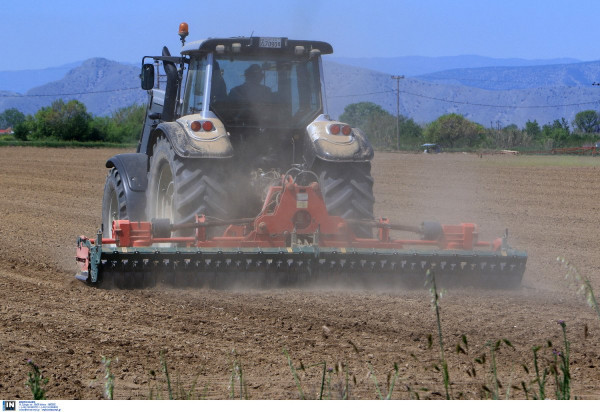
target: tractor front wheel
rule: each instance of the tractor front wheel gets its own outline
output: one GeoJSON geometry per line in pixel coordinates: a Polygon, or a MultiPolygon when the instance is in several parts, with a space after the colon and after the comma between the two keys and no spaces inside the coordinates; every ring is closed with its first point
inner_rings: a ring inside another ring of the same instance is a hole
{"type": "MultiPolygon", "coordinates": [[[[147,215],[149,219],[156,218],[166,218],[176,224],[193,222],[196,214],[219,219],[228,219],[230,206],[229,194],[224,185],[226,178],[223,160],[181,158],[174,151],[166,137],[161,137],[156,142],[150,162],[148,177],[147,202],[147,215]]],[[[192,234],[194,230],[188,230],[177,234],[181,236],[187,236],[192,234]]]]}
{"type": "Polygon", "coordinates": [[[124,220],[128,219],[128,213],[124,185],[122,178],[119,172],[116,168],[112,168],[107,175],[104,191],[102,207],[103,238],[112,238],[112,224],[114,220],[124,220]]]}

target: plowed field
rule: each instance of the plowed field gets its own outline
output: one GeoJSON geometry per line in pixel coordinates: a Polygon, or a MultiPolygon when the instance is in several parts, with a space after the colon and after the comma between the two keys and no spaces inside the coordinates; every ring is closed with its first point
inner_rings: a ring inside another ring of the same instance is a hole
{"type": "MultiPolygon", "coordinates": [[[[162,287],[139,291],[97,290],[75,281],[75,240],[79,234],[94,235],[100,223],[106,159],[120,150],[0,148],[0,399],[23,399],[32,396],[25,384],[31,358],[49,379],[47,397],[101,399],[105,382],[102,356],[113,358],[111,369],[115,377],[115,399],[168,396],[159,353],[163,351],[174,388],[189,390],[196,381],[195,397],[228,398],[233,388],[229,386],[234,362],[241,366],[247,396],[252,399],[296,399],[299,395],[284,350],[288,351],[307,397],[317,397],[324,361],[327,368],[326,395],[337,399],[347,376],[351,399],[376,399],[375,375],[383,390],[396,362],[399,371],[393,398],[444,398],[442,376],[433,366],[440,361],[436,322],[428,290],[392,290],[375,292],[298,290],[238,291],[179,290],[162,287]],[[433,335],[433,348],[428,347],[428,335],[433,335]]],[[[496,356],[501,397],[526,398],[523,390],[508,388],[524,383],[535,391],[532,347],[539,345],[540,367],[546,367],[553,356],[546,343],[564,352],[560,320],[565,320],[571,347],[570,366],[574,397],[600,399],[600,320],[564,278],[565,269],[556,262],[558,255],[570,259],[600,293],[598,177],[600,158],[553,157],[399,154],[378,153],[373,163],[377,214],[394,222],[412,224],[434,219],[449,223],[478,222],[482,239],[497,237],[508,227],[511,245],[530,253],[522,288],[515,291],[448,290],[440,301],[444,341],[453,397],[479,398],[485,395],[484,385],[492,389],[488,343],[507,338],[515,348],[502,344],[496,356]],[[468,354],[457,354],[455,349],[463,334],[468,338],[468,354]],[[483,353],[488,354],[484,366],[474,361],[483,353]],[[477,376],[467,373],[474,366],[477,376]]],[[[554,398],[554,379],[549,376],[547,392],[554,398]]],[[[233,389],[239,397],[239,382],[233,389]]]]}

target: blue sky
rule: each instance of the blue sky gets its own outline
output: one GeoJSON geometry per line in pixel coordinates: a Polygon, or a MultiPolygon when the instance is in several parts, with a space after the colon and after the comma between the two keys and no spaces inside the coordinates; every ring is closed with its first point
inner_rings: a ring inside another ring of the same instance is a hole
{"type": "Polygon", "coordinates": [[[569,57],[587,61],[600,59],[598,47],[600,36],[600,1],[588,0],[405,0],[194,0],[161,1],[117,0],[0,0],[2,23],[0,27],[1,48],[0,71],[51,67],[95,57],[103,57],[118,61],[137,62],[144,55],[158,54],[162,46],[167,45],[175,55],[181,46],[177,34],[179,22],[186,21],[190,27],[190,39],[255,35],[324,40],[332,43],[336,56],[345,57],[447,56],[470,54],[503,58],[514,57],[531,59],[569,57]]]}

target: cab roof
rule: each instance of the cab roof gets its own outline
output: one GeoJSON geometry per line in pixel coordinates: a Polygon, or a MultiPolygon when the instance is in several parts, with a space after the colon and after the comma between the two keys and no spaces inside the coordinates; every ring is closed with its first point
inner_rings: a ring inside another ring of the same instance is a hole
{"type": "Polygon", "coordinates": [[[295,53],[297,46],[303,46],[306,53],[314,49],[318,49],[321,54],[329,54],[333,53],[333,49],[330,44],[322,41],[298,40],[291,40],[284,37],[234,37],[232,38],[212,38],[190,42],[185,44],[181,50],[181,54],[207,53],[216,51],[217,46],[224,46],[223,53],[231,53],[234,47],[240,47],[239,54],[258,53],[295,53]]]}

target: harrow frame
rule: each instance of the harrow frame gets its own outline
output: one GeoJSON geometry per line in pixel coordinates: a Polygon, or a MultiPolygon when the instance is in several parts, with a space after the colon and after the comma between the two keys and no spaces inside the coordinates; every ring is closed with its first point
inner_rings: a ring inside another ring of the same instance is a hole
{"type": "Polygon", "coordinates": [[[463,285],[502,287],[511,288],[519,285],[525,269],[527,253],[509,248],[506,235],[491,242],[479,240],[476,224],[442,225],[435,222],[425,222],[419,227],[396,225],[383,218],[376,221],[352,221],[328,214],[318,183],[301,186],[287,175],[280,186],[270,187],[260,214],[255,219],[240,219],[228,222],[211,220],[204,216],[197,216],[194,223],[175,224],[163,219],[150,222],[114,221],[112,231],[114,238],[103,238],[100,230],[94,240],[81,235],[77,242],[77,260],[82,268],[77,278],[89,284],[133,288],[152,286],[160,281],[181,286],[199,286],[220,287],[229,283],[253,286],[285,286],[330,280],[363,287],[376,284],[386,287],[393,284],[410,285],[423,284],[427,271],[434,271],[440,283],[448,286],[463,285]],[[351,227],[358,224],[371,226],[377,229],[377,238],[357,238],[351,227]],[[421,239],[392,239],[391,232],[396,230],[417,233],[421,239]],[[207,229],[216,226],[227,226],[221,236],[208,236],[207,229]],[[171,236],[172,232],[194,229],[194,236],[171,236]]]}

